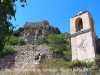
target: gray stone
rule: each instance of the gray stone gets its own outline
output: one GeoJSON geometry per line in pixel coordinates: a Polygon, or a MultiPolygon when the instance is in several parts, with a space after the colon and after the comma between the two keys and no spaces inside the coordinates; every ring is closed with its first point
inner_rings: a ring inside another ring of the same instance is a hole
{"type": "Polygon", "coordinates": [[[48,35],[53,33],[58,34],[60,34],[60,30],[57,28],[49,25],[48,21],[44,20],[45,21],[39,22],[34,23],[26,22],[24,26],[24,32],[23,30],[20,34],[20,38],[24,39],[25,41],[30,43],[31,42],[35,40],[37,40],[43,37],[44,36],[48,36],[48,35]]]}

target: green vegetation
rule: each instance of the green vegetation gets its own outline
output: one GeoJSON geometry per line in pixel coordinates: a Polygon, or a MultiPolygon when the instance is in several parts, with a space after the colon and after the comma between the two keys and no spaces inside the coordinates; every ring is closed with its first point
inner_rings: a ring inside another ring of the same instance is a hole
{"type": "Polygon", "coordinates": [[[98,68],[98,66],[94,65],[94,62],[88,62],[76,60],[72,61],[69,61],[67,62],[62,59],[57,59],[59,58],[55,59],[50,59],[46,60],[46,68],[51,69],[55,68],[56,69],[60,70],[61,68],[65,69],[69,69],[70,71],[75,72],[75,71],[81,73],[79,75],[83,74],[84,75],[89,75],[87,74],[92,75],[95,75],[99,73],[98,68]],[[90,74],[90,73],[91,73],[92,74],[90,74]]]}
{"type": "Polygon", "coordinates": [[[26,42],[22,39],[20,39],[19,44],[20,45],[26,45],[26,42]]]}
{"type": "Polygon", "coordinates": [[[16,53],[18,51],[14,49],[10,46],[6,45],[2,51],[0,53],[0,58],[10,54],[16,53]]]}
{"type": "MultiPolygon", "coordinates": [[[[2,51],[5,45],[5,44],[9,39],[13,32],[14,27],[12,23],[10,21],[13,17],[16,21],[15,13],[16,15],[16,6],[18,6],[14,3],[17,3],[15,2],[19,0],[2,0],[2,3],[1,0],[0,1],[0,53],[2,51]]],[[[27,1],[25,0],[21,0],[19,1],[23,4],[20,6],[25,7],[25,2],[27,5],[27,1]]]]}
{"type": "Polygon", "coordinates": [[[99,69],[100,67],[100,55],[97,55],[95,59],[95,62],[99,69]]]}
{"type": "Polygon", "coordinates": [[[20,36],[20,31],[21,33],[24,29],[25,28],[21,27],[20,28],[14,31],[13,32],[13,36],[17,37],[20,36]]]}
{"type": "Polygon", "coordinates": [[[67,61],[71,60],[71,53],[70,40],[69,40],[64,36],[66,35],[60,34],[51,34],[48,36],[46,36],[38,40],[32,42],[33,45],[37,45],[46,44],[51,47],[51,51],[52,50],[54,54],[53,55],[54,58],[62,58],[67,61]]]}
{"type": "Polygon", "coordinates": [[[88,62],[76,60],[74,61],[69,61],[67,62],[62,59],[57,59],[59,58],[55,59],[50,59],[46,60],[46,66],[50,68],[70,68],[68,69],[79,68],[81,69],[86,68],[91,68],[91,67],[93,64],[93,62],[88,62]]]}
{"type": "Polygon", "coordinates": [[[46,60],[46,67],[49,68],[57,68],[55,69],[63,68],[67,68],[67,62],[62,59],[57,59],[59,58],[55,59],[50,59],[46,60]]]}
{"type": "Polygon", "coordinates": [[[59,51],[63,51],[71,49],[70,48],[70,43],[68,39],[66,39],[66,37],[62,34],[51,34],[50,36],[49,34],[47,41],[48,39],[49,45],[50,46],[52,47],[52,50],[56,51],[55,50],[59,51]]]}
{"type": "Polygon", "coordinates": [[[64,57],[65,54],[65,59],[68,52],[69,56],[71,56],[70,51],[71,51],[70,44],[70,40],[69,40],[62,34],[52,34],[50,35],[49,35],[47,39],[49,44],[48,44],[51,48],[52,52],[53,50],[54,56],[54,57],[59,58],[60,57],[64,57]]]}
{"type": "Polygon", "coordinates": [[[12,45],[26,45],[26,43],[23,39],[19,39],[18,37],[11,36],[8,42],[7,43],[7,44],[12,45]]]}

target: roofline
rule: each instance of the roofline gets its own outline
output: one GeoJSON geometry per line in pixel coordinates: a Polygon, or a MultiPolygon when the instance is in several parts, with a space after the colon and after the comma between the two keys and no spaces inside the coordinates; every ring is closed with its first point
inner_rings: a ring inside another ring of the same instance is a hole
{"type": "Polygon", "coordinates": [[[87,11],[83,11],[85,12],[80,13],[75,16],[71,17],[73,18],[77,16],[81,15],[88,12],[91,16],[91,14],[87,11]]]}

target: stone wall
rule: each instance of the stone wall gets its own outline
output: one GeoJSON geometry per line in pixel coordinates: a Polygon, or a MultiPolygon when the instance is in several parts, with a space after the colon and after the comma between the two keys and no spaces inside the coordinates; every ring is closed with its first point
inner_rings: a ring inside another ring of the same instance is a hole
{"type": "Polygon", "coordinates": [[[12,55],[5,56],[4,58],[0,59],[0,69],[9,68],[13,67],[16,68],[24,68],[28,66],[33,66],[34,62],[34,56],[36,52],[46,53],[44,54],[46,54],[46,58],[51,59],[52,57],[52,52],[48,49],[51,49],[47,46],[41,46],[43,45],[38,46],[34,46],[34,50],[33,47],[33,45],[28,45],[24,46],[14,46],[12,47],[18,50],[18,53],[16,53],[12,55]]]}

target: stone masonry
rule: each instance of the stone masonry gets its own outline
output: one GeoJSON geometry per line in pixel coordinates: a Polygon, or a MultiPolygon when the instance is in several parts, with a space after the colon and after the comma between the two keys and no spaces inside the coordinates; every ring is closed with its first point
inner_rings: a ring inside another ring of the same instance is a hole
{"type": "Polygon", "coordinates": [[[48,35],[53,33],[58,34],[60,34],[60,30],[56,27],[50,26],[48,22],[49,21],[43,20],[45,21],[39,22],[34,23],[26,22],[24,26],[24,32],[23,30],[20,34],[20,38],[23,38],[25,41],[30,43],[31,42],[35,40],[37,40],[43,37],[44,36],[48,36],[48,35]]]}
{"type": "Polygon", "coordinates": [[[96,35],[95,31],[94,22],[89,12],[87,11],[83,12],[81,12],[76,16],[70,19],[70,24],[71,36],[71,40],[72,54],[72,60],[76,60],[76,59],[80,60],[93,61],[95,59],[96,45],[95,41],[96,39],[96,35]]]}
{"type": "Polygon", "coordinates": [[[32,65],[34,69],[33,63],[34,65],[34,56],[36,52],[40,52],[46,54],[46,58],[49,59],[53,58],[52,57],[52,52],[51,52],[49,47],[47,46],[40,45],[38,46],[34,46],[34,51],[33,49],[33,45],[26,45],[24,46],[13,46],[14,49],[18,50],[18,53],[17,53],[10,55],[3,57],[5,58],[0,59],[0,69],[9,68],[13,68],[11,67],[18,68],[25,68],[31,66],[32,68],[32,65]]]}

